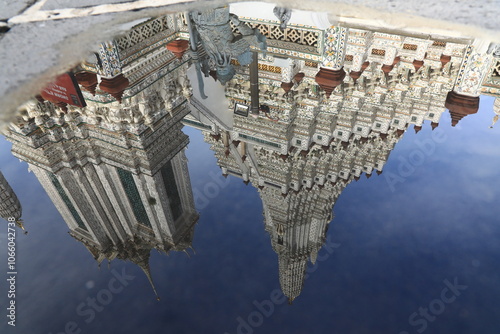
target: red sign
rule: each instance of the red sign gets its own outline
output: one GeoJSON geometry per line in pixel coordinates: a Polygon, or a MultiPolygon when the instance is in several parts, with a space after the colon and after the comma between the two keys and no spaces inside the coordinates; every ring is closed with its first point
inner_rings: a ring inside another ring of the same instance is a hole
{"type": "Polygon", "coordinates": [[[53,102],[64,102],[64,103],[79,107],[85,107],[86,105],[85,101],[82,94],[79,86],[73,74],[69,72],[57,77],[55,81],[49,84],[42,90],[41,95],[46,100],[53,102]]]}

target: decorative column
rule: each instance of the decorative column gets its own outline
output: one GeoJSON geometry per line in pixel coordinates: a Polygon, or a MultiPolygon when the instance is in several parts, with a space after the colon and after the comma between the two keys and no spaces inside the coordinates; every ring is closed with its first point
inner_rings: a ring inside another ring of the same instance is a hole
{"type": "Polygon", "coordinates": [[[427,51],[430,41],[425,41],[421,42],[417,42],[417,48],[415,56],[413,63],[415,70],[415,72],[419,72],[417,71],[424,65],[424,61],[427,51]]]}
{"type": "Polygon", "coordinates": [[[385,54],[383,62],[383,65],[393,66],[396,58],[397,50],[395,47],[391,47],[389,46],[385,48],[385,54]]]}
{"type": "Polygon", "coordinates": [[[180,39],[169,42],[165,47],[175,55],[177,59],[181,60],[183,56],[186,51],[189,47],[189,41],[180,39]]]}
{"type": "Polygon", "coordinates": [[[102,64],[100,72],[101,78],[101,82],[99,86],[100,89],[108,93],[121,103],[124,90],[128,87],[129,83],[128,79],[123,76],[119,53],[118,49],[113,41],[109,41],[101,44],[99,51],[99,54],[102,64]]]}
{"type": "Polygon", "coordinates": [[[452,121],[452,127],[456,126],[460,120],[464,117],[468,115],[477,113],[479,106],[479,96],[476,97],[464,95],[452,91],[447,94],[445,103],[445,107],[449,110],[452,121]]]}
{"type": "Polygon", "coordinates": [[[360,78],[365,69],[369,66],[369,62],[368,61],[364,61],[366,58],[366,56],[362,54],[355,54],[353,57],[353,64],[350,71],[349,75],[353,80],[355,82],[360,78]]]}
{"type": "Polygon", "coordinates": [[[289,92],[290,90],[294,85],[293,79],[294,80],[296,75],[298,74],[300,67],[296,61],[290,58],[288,58],[283,65],[282,67],[281,65],[282,70],[281,81],[282,81],[281,86],[285,91],[285,92],[289,92]]]}
{"type": "Polygon", "coordinates": [[[76,72],[75,77],[77,81],[83,88],[89,92],[94,96],[95,96],[98,82],[97,75],[94,73],[83,71],[81,72],[77,73],[76,72]]]}
{"type": "Polygon", "coordinates": [[[385,54],[382,67],[381,68],[385,75],[386,76],[390,75],[389,74],[393,69],[396,64],[400,61],[400,57],[396,57],[397,51],[398,50],[394,47],[387,47],[385,50],[385,54]]]}
{"type": "Polygon", "coordinates": [[[479,48],[472,46],[468,46],[465,52],[464,58],[455,83],[453,91],[448,93],[445,106],[450,112],[452,119],[452,126],[458,125],[459,120],[467,115],[477,113],[479,106],[479,99],[480,91],[483,82],[488,73],[493,57],[491,54],[481,53],[479,48]]]}
{"type": "Polygon", "coordinates": [[[453,50],[453,44],[449,43],[447,43],[443,52],[441,56],[440,57],[440,61],[442,65],[442,69],[443,68],[451,61],[451,58],[453,50]]]}
{"type": "Polygon", "coordinates": [[[332,26],[326,30],[325,34],[323,58],[320,66],[320,70],[316,75],[315,79],[319,86],[325,91],[327,98],[329,98],[334,89],[343,82],[346,74],[343,68],[345,53],[348,30],[347,28],[339,27],[334,27],[332,26]]]}

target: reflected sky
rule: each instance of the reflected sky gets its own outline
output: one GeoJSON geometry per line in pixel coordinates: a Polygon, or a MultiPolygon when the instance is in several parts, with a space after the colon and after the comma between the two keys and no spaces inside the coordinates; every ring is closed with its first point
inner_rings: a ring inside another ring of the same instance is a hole
{"type": "MultiPolygon", "coordinates": [[[[191,190],[194,208],[186,222],[199,214],[193,234],[188,233],[189,247],[179,240],[179,250],[166,254],[152,250],[149,260],[150,272],[159,297],[158,301],[147,277],[136,263],[115,259],[109,263],[104,259],[100,266],[86,247],[67,233],[78,229],[63,218],[26,162],[20,161],[11,154],[12,144],[3,138],[0,142],[0,169],[22,204],[24,222],[29,235],[17,235],[17,316],[15,329],[2,322],[2,333],[151,333],[306,333],[496,333],[500,325],[497,305],[499,272],[496,259],[500,251],[499,207],[500,187],[497,168],[500,164],[499,127],[489,128],[493,115],[494,96],[481,95],[478,113],[465,116],[455,127],[448,111],[442,112],[438,128],[433,131],[430,119],[423,120],[422,129],[416,133],[413,124],[409,126],[388,157],[379,176],[374,172],[355,180],[353,175],[334,203],[334,216],[321,242],[315,265],[308,261],[301,293],[290,306],[282,292],[276,247],[280,236],[266,230],[262,197],[263,190],[224,170],[223,148],[232,147],[226,157],[240,154],[243,144],[224,143],[224,138],[210,141],[210,135],[224,134],[223,124],[237,128],[241,118],[226,111],[235,108],[233,93],[227,93],[228,100],[222,101],[223,89],[210,77],[203,79],[208,100],[203,105],[214,114],[204,113],[201,107],[186,109],[183,100],[190,94],[183,78],[189,79],[193,86],[193,99],[201,100],[194,64],[187,70],[186,56],[175,61],[187,71],[173,80],[177,96],[163,99],[173,102],[161,113],[139,121],[136,130],[147,138],[168,128],[167,133],[176,133],[175,139],[165,137],[163,150],[155,151],[155,142],[143,150],[152,164],[142,168],[140,174],[170,173],[162,169],[166,162],[174,164],[174,173],[185,162],[190,176],[182,182],[191,190]],[[188,111],[199,124],[211,124],[204,131],[184,125],[182,132],[190,138],[186,150],[179,121],[188,111]],[[96,297],[107,302],[94,306],[96,297]]],[[[312,92],[319,104],[342,100],[344,85],[326,97],[321,85],[312,92]]],[[[299,145],[294,137],[287,142],[286,152],[299,157],[301,147],[288,151],[289,146],[299,145]]],[[[113,169],[119,159],[126,165],[128,160],[122,156],[101,163],[113,169]]],[[[7,248],[6,228],[0,232],[0,247],[7,248]]],[[[190,195],[177,184],[183,200],[190,202],[190,195]]],[[[244,67],[233,61],[239,81],[244,67]]],[[[341,150],[342,136],[329,143],[341,150]]],[[[396,126],[392,123],[388,136],[396,137],[396,126]]],[[[127,99],[129,92],[124,91],[124,105],[131,106],[127,99]]],[[[127,209],[131,216],[139,220],[137,212],[127,209]]],[[[280,111],[273,110],[266,118],[271,119],[280,111]]],[[[3,279],[0,289],[7,292],[7,284],[3,279]]],[[[168,77],[159,83],[169,86],[168,77]]],[[[241,106],[250,107],[250,98],[241,106]]],[[[142,223],[127,221],[133,227],[142,223]]],[[[230,80],[225,89],[234,88],[230,80]]],[[[4,260],[0,268],[7,273],[4,260]]]]}

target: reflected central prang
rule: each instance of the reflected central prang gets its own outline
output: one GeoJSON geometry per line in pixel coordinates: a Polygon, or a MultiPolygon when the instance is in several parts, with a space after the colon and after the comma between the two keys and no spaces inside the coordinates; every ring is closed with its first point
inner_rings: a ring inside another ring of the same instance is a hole
{"type": "Polygon", "coordinates": [[[410,32],[389,33],[365,28],[346,22],[337,27],[326,22],[320,13],[294,13],[287,27],[261,13],[256,17],[248,17],[252,12],[248,6],[236,4],[230,9],[253,28],[258,28],[267,39],[268,49],[256,56],[250,66],[232,60],[236,72],[231,80],[222,82],[229,109],[212,108],[192,97],[191,104],[197,110],[184,118],[185,124],[202,130],[206,142],[210,144],[225,177],[231,175],[242,179],[245,184],[252,183],[258,190],[263,203],[265,227],[271,238],[272,246],[278,256],[280,285],[290,303],[301,293],[306,275],[307,261],[315,263],[318,253],[325,241],[335,202],[345,187],[364,173],[368,179],[374,171],[380,174],[392,150],[411,123],[418,133],[426,120],[435,130],[446,107],[450,111],[453,127],[466,115],[477,113],[479,105],[479,93],[499,96],[499,73],[493,74],[493,69],[498,67],[498,59],[484,48],[490,44],[478,40],[471,44],[469,39],[435,35],[433,39],[410,32]]]}
{"type": "MultiPolygon", "coordinates": [[[[279,279],[283,293],[292,301],[302,292],[308,260],[314,263],[324,243],[336,200],[351,181],[381,173],[390,153],[411,124],[418,133],[427,122],[434,131],[446,109],[450,110],[452,126],[456,126],[461,119],[478,111],[480,94],[500,96],[500,54],[498,45],[457,33],[448,35],[442,31],[414,31],[379,26],[373,22],[339,17],[336,26],[330,22],[326,13],[295,11],[261,3],[258,10],[244,3],[152,18],[135,26],[124,35],[101,44],[96,52],[19,108],[17,117],[4,135],[13,143],[12,153],[27,162],[64,219],[73,237],[84,244],[98,262],[117,258],[133,261],[144,270],[151,282],[149,255],[152,248],[165,252],[190,248],[198,215],[195,209],[185,152],[189,139],[181,130],[184,124],[200,129],[213,151],[224,176],[232,175],[255,187],[262,198],[265,226],[279,261],[279,279]],[[207,86],[226,96],[226,101],[213,101],[204,93],[207,86]],[[197,77],[198,88],[192,89],[189,77],[197,77]]],[[[16,218],[20,217],[20,204],[4,184],[3,188],[13,202],[16,218]]],[[[495,102],[495,122],[500,114],[500,103],[495,102]]]]}

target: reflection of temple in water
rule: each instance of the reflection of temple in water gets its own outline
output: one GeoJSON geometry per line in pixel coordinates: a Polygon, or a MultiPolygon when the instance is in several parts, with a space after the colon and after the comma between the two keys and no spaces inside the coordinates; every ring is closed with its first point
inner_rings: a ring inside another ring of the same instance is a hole
{"type": "MultiPolygon", "coordinates": [[[[20,115],[7,134],[16,156],[28,162],[70,228],[71,234],[85,245],[99,262],[117,257],[134,261],[149,275],[148,257],[152,247],[163,251],[185,249],[191,242],[194,225],[198,217],[194,207],[184,152],[188,139],[181,131],[182,122],[201,129],[214,151],[224,175],[234,175],[258,188],[263,203],[265,226],[278,257],[280,282],[284,293],[292,300],[301,293],[308,260],[314,263],[324,242],[335,202],[344,188],[363,174],[381,173],[391,151],[411,124],[417,133],[427,123],[435,130],[445,109],[450,109],[453,127],[464,117],[477,112],[480,94],[499,95],[500,69],[498,46],[457,33],[427,30],[390,29],[368,21],[340,18],[335,26],[330,23],[327,14],[273,9],[272,5],[260,4],[257,10],[242,3],[215,10],[163,16],[145,21],[113,41],[103,43],[97,53],[72,70],[82,89],[87,106],[79,109],[56,101],[33,100],[20,107],[20,115]],[[204,98],[202,73],[224,82],[229,110],[203,104],[192,95],[186,72],[193,61],[199,77],[199,95],[204,98]],[[257,72],[246,66],[258,54],[258,80],[251,82],[257,72]],[[198,30],[197,40],[189,36],[198,30]]],[[[500,115],[499,103],[494,111],[500,115]]]]}
{"type": "MultiPolygon", "coordinates": [[[[180,53],[174,54],[164,46],[178,35],[167,29],[145,39],[146,34],[139,35],[135,43],[121,44],[121,39],[103,44],[97,61],[84,63],[75,69],[77,79],[87,91],[84,95],[88,107],[82,108],[54,104],[39,98],[28,102],[20,108],[20,116],[10,127],[7,137],[13,144],[12,152],[16,157],[27,162],[67,224],[73,237],[84,244],[98,262],[117,258],[134,262],[142,268],[150,280],[149,265],[150,250],[154,248],[166,253],[172,250],[185,250],[191,245],[195,225],[199,216],[195,210],[185,152],[189,139],[182,131],[181,119],[188,113],[187,100],[192,93],[186,75],[188,57],[180,53]]],[[[153,24],[173,23],[173,17],[154,20],[153,24]]]]}
{"type": "Polygon", "coordinates": [[[365,174],[368,179],[375,171],[380,174],[391,151],[411,124],[417,133],[427,122],[435,130],[446,107],[450,111],[453,127],[465,116],[478,112],[479,94],[499,95],[499,59],[494,57],[489,44],[458,35],[448,36],[430,32],[421,33],[375,28],[340,18],[339,26],[332,26],[324,14],[293,12],[286,29],[281,31],[279,21],[272,17],[272,5],[266,13],[264,4],[256,11],[242,4],[231,8],[244,21],[267,37],[267,54],[259,54],[258,97],[252,94],[252,69],[233,60],[236,74],[225,86],[225,94],[229,102],[229,111],[205,106],[191,98],[193,112],[184,119],[185,124],[199,128],[214,151],[223,174],[236,176],[258,188],[263,204],[265,227],[271,238],[272,246],[278,256],[280,283],[284,294],[292,300],[300,294],[304,281],[308,259],[314,263],[323,244],[335,201],[347,184],[365,174]],[[259,110],[252,109],[257,98],[259,110]]]}

